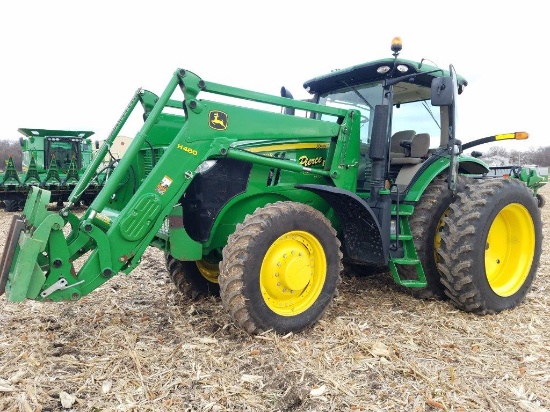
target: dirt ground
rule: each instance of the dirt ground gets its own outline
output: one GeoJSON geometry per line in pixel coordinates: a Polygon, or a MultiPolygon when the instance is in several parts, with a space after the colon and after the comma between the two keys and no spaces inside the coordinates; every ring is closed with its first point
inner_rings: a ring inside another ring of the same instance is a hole
{"type": "MultiPolygon", "coordinates": [[[[120,275],[79,301],[71,303],[7,303],[4,296],[0,297],[0,411],[456,411],[550,411],[550,268],[548,243],[544,243],[538,276],[525,302],[513,310],[482,317],[461,312],[447,302],[417,300],[395,287],[388,273],[373,277],[344,276],[337,298],[319,323],[305,332],[283,336],[268,333],[251,337],[235,326],[217,298],[189,301],[177,294],[166,273],[162,254],[153,248],[147,251],[139,268],[129,275],[120,275]]],[[[1,241],[3,246],[11,215],[2,210],[0,214],[1,241]]],[[[542,209],[547,239],[550,217],[549,205],[542,209]]],[[[549,199],[550,190],[546,187],[540,192],[549,199]]]]}

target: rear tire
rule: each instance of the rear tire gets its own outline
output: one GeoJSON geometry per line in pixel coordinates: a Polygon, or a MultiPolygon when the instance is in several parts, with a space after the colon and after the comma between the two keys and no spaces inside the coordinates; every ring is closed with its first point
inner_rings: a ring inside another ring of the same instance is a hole
{"type": "Polygon", "coordinates": [[[3,201],[3,202],[5,206],[5,211],[8,212],[15,212],[19,210],[20,208],[20,201],[16,199],[7,199],[3,201]]]}
{"type": "Polygon", "coordinates": [[[194,299],[211,295],[218,296],[220,289],[217,280],[219,273],[218,265],[209,262],[205,260],[195,261],[181,261],[168,254],[165,254],[166,265],[169,275],[179,292],[189,298],[194,299]]]}
{"type": "MultiPolygon", "coordinates": [[[[419,299],[435,299],[439,300],[446,299],[445,289],[441,281],[441,274],[437,266],[437,251],[440,241],[440,234],[444,225],[444,218],[450,205],[455,198],[444,177],[438,177],[429,184],[416,205],[413,213],[409,220],[409,223],[418,257],[422,263],[427,283],[427,287],[420,289],[410,289],[411,293],[419,299]]],[[[405,279],[417,279],[417,273],[414,266],[403,266],[398,269],[405,279]]],[[[458,186],[462,185],[465,177],[459,176],[458,186]]]]}
{"type": "Polygon", "coordinates": [[[457,200],[449,207],[449,215],[445,219],[446,224],[443,229],[439,251],[439,268],[443,275],[442,282],[446,288],[446,293],[457,307],[465,311],[481,315],[491,314],[515,307],[523,301],[532,284],[540,261],[542,237],[542,223],[539,209],[531,191],[521,182],[515,179],[489,179],[468,183],[463,190],[457,194],[457,200]]]}
{"type": "Polygon", "coordinates": [[[251,215],[247,216],[242,224],[237,225],[236,231],[229,237],[220,266],[220,283],[222,303],[237,324],[251,334],[257,334],[270,329],[278,333],[298,332],[316,323],[326,310],[335,294],[343,267],[339,241],[329,220],[319,211],[305,204],[290,202],[277,202],[258,209],[251,215]]]}

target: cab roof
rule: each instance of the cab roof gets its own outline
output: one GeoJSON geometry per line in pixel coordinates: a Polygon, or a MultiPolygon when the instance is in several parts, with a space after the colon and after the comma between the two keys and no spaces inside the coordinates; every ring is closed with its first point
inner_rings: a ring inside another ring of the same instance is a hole
{"type": "MultiPolygon", "coordinates": [[[[405,81],[427,87],[431,87],[431,82],[433,78],[438,77],[449,76],[451,72],[420,62],[402,59],[386,58],[365,63],[334,71],[328,74],[319,76],[305,82],[304,87],[307,91],[313,94],[321,94],[342,88],[348,86],[356,86],[361,84],[381,81],[385,79],[399,77],[412,74],[419,74],[405,81]],[[385,66],[393,67],[395,61],[396,68],[399,64],[407,67],[408,71],[403,73],[395,69],[390,77],[388,73],[378,73],[378,67],[385,66]],[[432,71],[436,72],[428,73],[432,71]]],[[[461,88],[467,85],[467,81],[462,76],[458,76],[458,83],[461,88]]]]}
{"type": "Polygon", "coordinates": [[[63,130],[40,129],[32,128],[19,128],[18,132],[28,137],[78,137],[84,139],[91,136],[96,132],[90,131],[85,131],[63,130]]]}

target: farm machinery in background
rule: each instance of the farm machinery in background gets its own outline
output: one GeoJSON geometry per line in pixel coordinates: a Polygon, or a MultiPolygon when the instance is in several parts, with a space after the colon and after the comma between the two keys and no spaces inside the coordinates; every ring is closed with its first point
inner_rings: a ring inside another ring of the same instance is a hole
{"type": "MultiPolygon", "coordinates": [[[[18,173],[13,159],[10,155],[0,181],[0,199],[4,204],[6,211],[13,212],[22,209],[31,186],[35,186],[46,189],[50,192],[50,201],[62,206],[86,169],[91,163],[93,156],[92,142],[90,138],[95,132],[89,131],[76,131],[21,128],[17,130],[25,137],[20,137],[20,141],[22,153],[22,172],[18,173]]],[[[104,167],[97,172],[80,195],[80,201],[84,204],[89,204],[102,188],[108,175],[113,168],[103,164],[104,167]]]]}
{"type": "Polygon", "coordinates": [[[312,97],[296,101],[285,87],[277,96],[207,81],[190,71],[177,68],[161,95],[139,89],[59,212],[45,209],[52,193],[46,188],[32,186],[22,213],[14,214],[0,265],[0,291],[9,300],[68,301],[81,299],[120,273],[129,274],[139,265],[148,246],[164,250],[167,272],[178,290],[189,297],[217,294],[235,324],[252,334],[270,330],[280,333],[297,332],[316,323],[333,300],[345,265],[365,272],[390,273],[396,283],[420,298],[449,298],[459,309],[482,316],[513,308],[524,300],[535,278],[541,255],[542,219],[533,193],[521,179],[487,177],[491,169],[481,159],[463,154],[463,149],[492,141],[528,138],[525,132],[498,134],[464,144],[457,138],[457,102],[467,83],[451,66],[447,69],[399,58],[402,43],[398,37],[392,43],[393,57],[372,61],[316,77],[303,84],[312,97]],[[137,106],[143,107],[144,124],[89,207],[77,216],[71,209],[80,201],[115,138],[137,106]]]}
{"type": "MultiPolygon", "coordinates": [[[[539,209],[545,206],[546,201],[543,195],[538,193],[539,189],[546,185],[548,182],[548,167],[543,167],[535,165],[509,165],[490,166],[488,171],[481,177],[513,178],[524,182],[531,191],[534,197],[536,198],[539,209]]],[[[473,142],[467,143],[463,145],[463,151],[474,146],[479,142],[483,143],[495,141],[494,137],[491,137],[483,139],[479,139],[473,142]]],[[[471,152],[471,156],[478,158],[483,157],[483,153],[479,151],[475,150],[471,152]]]]}
{"type": "Polygon", "coordinates": [[[488,177],[501,177],[518,179],[526,184],[532,191],[537,200],[539,208],[543,208],[546,203],[546,199],[542,194],[538,193],[539,189],[546,185],[548,182],[548,167],[542,167],[534,165],[529,165],[517,166],[512,165],[508,166],[491,166],[490,170],[487,174],[488,177]]]}

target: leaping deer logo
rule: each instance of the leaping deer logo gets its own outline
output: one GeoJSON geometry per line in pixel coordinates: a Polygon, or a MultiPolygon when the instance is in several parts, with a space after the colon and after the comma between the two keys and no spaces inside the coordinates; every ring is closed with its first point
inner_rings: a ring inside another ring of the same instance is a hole
{"type": "Polygon", "coordinates": [[[228,118],[227,114],[221,111],[210,111],[209,114],[209,126],[214,129],[219,130],[224,130],[227,128],[228,122],[228,118]]]}

